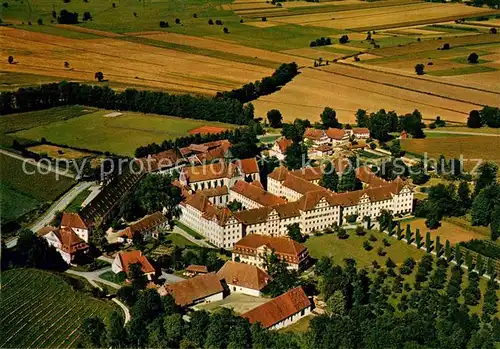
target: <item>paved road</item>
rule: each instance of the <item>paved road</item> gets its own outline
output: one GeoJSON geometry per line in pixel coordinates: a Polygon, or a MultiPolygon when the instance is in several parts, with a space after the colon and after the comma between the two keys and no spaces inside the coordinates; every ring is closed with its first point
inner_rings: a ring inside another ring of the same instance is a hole
{"type": "Polygon", "coordinates": [[[17,154],[0,149],[0,153],[19,160],[21,161],[25,161],[35,166],[38,166],[45,171],[49,171],[55,173],[56,173],[61,176],[63,176],[74,179],[75,175],[71,173],[68,173],[64,170],[59,170],[55,165],[47,166],[48,165],[42,162],[40,163],[32,159],[23,157],[17,154]]]}
{"type": "MultiPolygon", "coordinates": [[[[67,270],[66,273],[82,277],[86,279],[91,285],[98,288],[102,290],[102,287],[95,282],[97,281],[101,283],[112,287],[118,289],[122,287],[115,283],[99,278],[99,275],[112,269],[109,267],[105,268],[101,269],[91,272],[82,272],[71,270],[67,270]]],[[[123,310],[125,317],[125,324],[131,320],[130,310],[122,302],[115,297],[111,300],[114,302],[123,310]]]]}
{"type": "MultiPolygon", "coordinates": [[[[35,233],[45,226],[49,224],[53,219],[56,211],[62,211],[82,192],[93,184],[90,182],[81,182],[75,186],[65,194],[55,203],[34,223],[27,228],[31,230],[35,233]]],[[[14,247],[17,243],[17,237],[8,241],[5,245],[9,248],[14,247]]]]}
{"type": "Polygon", "coordinates": [[[89,188],[92,184],[92,182],[80,182],[59,199],[56,204],[53,204],[49,210],[35,223],[29,228],[33,231],[36,232],[51,222],[57,210],[58,211],[62,211],[82,192],[89,188]]]}
{"type": "Polygon", "coordinates": [[[465,135],[480,136],[496,137],[500,137],[500,129],[498,134],[490,133],[472,132],[456,131],[436,130],[425,130],[425,133],[447,134],[465,135]]]}
{"type": "Polygon", "coordinates": [[[202,247],[214,248],[214,247],[203,240],[196,239],[191,235],[184,231],[184,230],[177,226],[174,226],[172,233],[175,233],[181,235],[191,242],[192,242],[202,247]]]}

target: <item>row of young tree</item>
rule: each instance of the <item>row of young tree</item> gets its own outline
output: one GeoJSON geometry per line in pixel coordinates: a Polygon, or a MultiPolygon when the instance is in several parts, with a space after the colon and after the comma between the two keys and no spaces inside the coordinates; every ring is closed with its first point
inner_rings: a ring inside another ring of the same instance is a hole
{"type": "Polygon", "coordinates": [[[500,108],[494,107],[485,106],[482,110],[472,110],[469,115],[467,122],[467,126],[470,128],[479,128],[483,126],[487,126],[493,128],[500,128],[500,108]]]}
{"type": "Polygon", "coordinates": [[[74,105],[78,104],[108,109],[123,110],[150,113],[211,121],[217,121],[241,125],[246,125],[254,118],[253,107],[244,105],[235,99],[221,98],[212,98],[200,96],[185,95],[175,95],[164,92],[140,91],[133,89],[127,89],[122,92],[115,91],[107,86],[95,86],[73,82],[64,82],[45,84],[35,87],[21,88],[14,92],[0,92],[0,114],[6,114],[45,109],[63,105],[74,105]]]}
{"type": "Polygon", "coordinates": [[[272,75],[264,78],[254,83],[249,83],[240,88],[225,92],[219,92],[215,95],[217,99],[235,99],[242,103],[245,103],[256,99],[261,96],[270,94],[278,90],[282,86],[291,81],[298,73],[298,65],[293,61],[292,63],[282,63],[279,67],[272,75]]]}

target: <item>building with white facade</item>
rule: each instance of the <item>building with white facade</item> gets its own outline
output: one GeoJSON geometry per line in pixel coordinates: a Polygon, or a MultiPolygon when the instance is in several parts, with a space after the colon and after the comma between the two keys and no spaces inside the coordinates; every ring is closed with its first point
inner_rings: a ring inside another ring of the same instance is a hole
{"type": "Polygon", "coordinates": [[[174,299],[176,304],[180,306],[190,306],[201,303],[218,301],[223,299],[224,295],[223,292],[224,290],[218,276],[214,273],[207,273],[209,274],[198,275],[192,278],[177,282],[168,284],[166,283],[158,289],[158,293],[162,296],[170,294],[174,299]]]}
{"type": "Polygon", "coordinates": [[[69,228],[75,233],[83,240],[87,243],[89,240],[90,228],[85,222],[81,216],[77,213],[63,212],[60,225],[61,228],[69,228]]]}
{"type": "Polygon", "coordinates": [[[282,260],[286,262],[289,269],[298,270],[305,268],[309,260],[309,252],[305,246],[287,237],[276,237],[265,235],[253,234],[249,234],[235,244],[232,250],[232,260],[256,266],[260,268],[264,268],[264,262],[266,255],[272,251],[282,260]]]}
{"type": "Polygon", "coordinates": [[[112,264],[112,271],[116,274],[123,272],[128,275],[130,268],[131,264],[140,264],[143,272],[149,280],[152,280],[155,274],[155,270],[154,268],[146,257],[147,256],[142,255],[142,252],[138,250],[134,250],[132,251],[121,251],[116,255],[114,260],[112,264]]]}
{"type": "Polygon", "coordinates": [[[259,169],[256,158],[249,158],[247,159],[241,159],[236,161],[235,163],[238,167],[242,176],[248,181],[260,181],[260,176],[259,169]]]}
{"type": "Polygon", "coordinates": [[[271,277],[262,269],[252,265],[231,261],[227,261],[221,269],[217,273],[217,275],[221,281],[226,284],[229,292],[234,293],[241,293],[257,297],[262,296],[262,291],[268,284],[271,280],[271,277]]]}
{"type": "Polygon", "coordinates": [[[315,146],[328,145],[330,142],[330,140],[325,131],[326,130],[311,128],[307,128],[305,131],[303,136],[304,140],[310,143],[315,146]]]}
{"type": "Polygon", "coordinates": [[[302,288],[299,286],[259,306],[241,315],[241,317],[248,319],[251,324],[256,323],[260,323],[265,328],[275,330],[291,325],[310,313],[312,309],[312,304],[302,288]]]}
{"type": "Polygon", "coordinates": [[[180,205],[181,211],[180,221],[205,237],[210,242],[218,247],[227,248],[231,248],[242,236],[242,227],[241,223],[237,221],[231,211],[225,207],[221,208],[214,205],[206,195],[202,192],[197,192],[187,197],[180,205]]]}
{"type": "Polygon", "coordinates": [[[267,206],[273,206],[286,203],[286,200],[269,192],[264,190],[260,182],[249,183],[245,181],[240,180],[235,183],[229,190],[229,201],[235,200],[241,203],[243,209],[249,209],[262,207],[267,206]]]}
{"type": "MultiPolygon", "coordinates": [[[[268,177],[268,192],[264,191],[259,185],[247,183],[243,181],[236,182],[229,190],[229,201],[235,199],[243,204],[244,210],[233,213],[228,209],[213,203],[203,190],[188,195],[181,205],[181,222],[203,235],[212,243],[219,247],[230,249],[242,238],[250,234],[260,234],[272,236],[287,236],[287,225],[298,223],[303,233],[311,234],[336,224],[342,225],[348,218],[360,223],[366,215],[374,221],[384,209],[394,214],[408,214],[412,211],[414,194],[411,186],[399,178],[390,182],[384,180],[376,176],[367,168],[356,169],[356,176],[363,182],[365,187],[361,190],[343,193],[336,193],[317,185],[323,174],[323,167],[310,167],[290,172],[285,167],[278,167],[268,177]]],[[[338,161],[333,163],[336,172],[341,172],[347,167],[346,161],[338,161]]]]}
{"type": "Polygon", "coordinates": [[[141,234],[144,239],[153,238],[157,239],[161,230],[167,226],[168,222],[166,217],[160,212],[155,212],[155,213],[148,215],[134,223],[128,226],[128,227],[121,231],[118,240],[123,243],[132,243],[135,234],[141,234]]]}
{"type": "Polygon", "coordinates": [[[183,185],[190,187],[190,189],[194,191],[219,187],[223,186],[232,187],[236,181],[244,179],[237,165],[233,163],[216,162],[218,163],[214,163],[197,166],[184,167],[180,173],[179,180],[183,185]]]}
{"type": "Polygon", "coordinates": [[[286,151],[288,148],[292,143],[292,141],[284,137],[282,137],[275,142],[269,151],[269,155],[270,157],[274,156],[274,157],[278,158],[278,160],[282,161],[285,159],[285,155],[286,151]]]}
{"type": "Polygon", "coordinates": [[[62,227],[60,228],[48,226],[41,229],[38,233],[38,235],[44,238],[50,246],[53,246],[59,253],[64,261],[68,264],[72,264],[79,255],[82,256],[88,253],[89,249],[89,245],[81,237],[76,234],[74,230],[68,227],[62,227]]]}

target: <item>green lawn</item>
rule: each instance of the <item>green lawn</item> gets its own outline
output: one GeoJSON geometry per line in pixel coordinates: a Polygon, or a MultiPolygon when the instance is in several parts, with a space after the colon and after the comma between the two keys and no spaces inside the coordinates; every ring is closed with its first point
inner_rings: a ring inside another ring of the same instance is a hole
{"type": "Polygon", "coordinates": [[[30,269],[5,270],[2,274],[2,296],[0,300],[0,330],[2,334],[0,344],[2,348],[27,348],[31,347],[50,348],[60,347],[75,348],[81,334],[80,330],[84,319],[92,315],[101,317],[105,322],[110,312],[118,308],[112,302],[95,299],[88,296],[80,291],[76,291],[59,276],[45,271],[30,269]]]}
{"type": "Polygon", "coordinates": [[[65,211],[74,212],[78,212],[81,208],[82,203],[84,202],[87,197],[91,194],[91,190],[85,190],[79,194],[66,208],[65,211]]]}
{"type": "Polygon", "coordinates": [[[26,164],[26,170],[36,173],[30,175],[23,172],[23,162],[6,155],[0,153],[0,176],[1,210],[0,217],[3,223],[14,219],[34,209],[39,205],[46,202],[51,202],[62,194],[75,184],[74,180],[62,176],[57,179],[54,173],[42,174],[36,171],[36,167],[30,164],[26,164]]]}
{"type": "Polygon", "coordinates": [[[185,225],[179,221],[175,221],[175,224],[180,228],[196,239],[203,239],[204,237],[189,227],[185,225]]]}
{"type": "Polygon", "coordinates": [[[389,256],[395,263],[401,263],[408,257],[412,257],[417,261],[424,255],[424,251],[416,249],[416,248],[385,234],[375,231],[368,232],[365,236],[357,236],[354,231],[350,231],[348,239],[340,240],[336,234],[327,234],[317,237],[312,235],[305,243],[312,257],[319,258],[325,256],[331,257],[334,263],[342,265],[345,258],[352,258],[356,260],[359,267],[366,267],[370,266],[375,259],[381,265],[385,265],[385,262],[389,256]],[[373,234],[378,240],[370,243],[373,249],[367,252],[363,247],[363,243],[369,239],[370,234],[373,234]],[[383,247],[386,254],[385,256],[379,256],[377,252],[379,247],[383,247]],[[385,237],[390,242],[391,246],[385,248],[382,241],[385,237]]]}
{"type": "Polygon", "coordinates": [[[308,330],[310,321],[314,318],[314,315],[307,315],[295,323],[284,328],[279,330],[279,331],[284,332],[293,332],[304,333],[308,330]]]}
{"type": "MultiPolygon", "coordinates": [[[[235,127],[232,125],[208,121],[172,117],[132,112],[125,112],[119,117],[107,117],[103,116],[112,112],[108,110],[99,110],[85,115],[32,128],[16,132],[15,136],[26,139],[39,140],[42,136],[53,143],[101,151],[109,151],[120,155],[133,156],[137,147],[155,142],[160,143],[166,139],[172,139],[187,135],[188,131],[206,125],[218,126],[228,128],[235,127]]],[[[51,109],[43,111],[49,115],[53,113],[51,109]]]]}
{"type": "Polygon", "coordinates": [[[112,271],[108,271],[99,275],[99,278],[121,285],[124,285],[126,277],[123,276],[123,274],[116,274],[112,271]]]}
{"type": "Polygon", "coordinates": [[[491,67],[479,65],[472,65],[470,66],[461,68],[451,69],[438,70],[436,71],[426,72],[426,74],[436,76],[449,76],[460,75],[471,74],[496,71],[496,69],[491,67]]]}
{"type": "Polygon", "coordinates": [[[179,234],[171,233],[166,236],[166,240],[171,242],[171,243],[180,247],[183,248],[187,246],[198,246],[192,242],[188,240],[183,236],[179,234]]]}

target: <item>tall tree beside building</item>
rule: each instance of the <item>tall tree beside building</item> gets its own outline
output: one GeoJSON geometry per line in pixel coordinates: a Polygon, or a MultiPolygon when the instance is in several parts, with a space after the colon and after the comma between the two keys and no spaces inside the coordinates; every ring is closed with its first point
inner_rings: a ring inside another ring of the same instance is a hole
{"type": "Polygon", "coordinates": [[[275,109],[274,109],[267,111],[267,118],[271,127],[275,128],[279,128],[282,126],[282,122],[283,118],[282,115],[279,110],[275,109]]]}
{"type": "Polygon", "coordinates": [[[475,183],[475,196],[484,188],[488,186],[497,182],[498,167],[495,163],[491,162],[485,162],[479,166],[478,171],[477,179],[475,183]]]}
{"type": "Polygon", "coordinates": [[[285,153],[285,157],[284,162],[288,169],[294,170],[302,168],[308,161],[307,148],[304,144],[297,142],[293,141],[291,145],[287,149],[285,153]]]}
{"type": "Polygon", "coordinates": [[[320,116],[322,123],[325,128],[338,128],[338,129],[342,128],[342,126],[339,122],[337,118],[335,110],[329,107],[325,107],[323,111],[320,116]]]}
{"type": "Polygon", "coordinates": [[[322,186],[335,192],[338,190],[339,180],[339,178],[335,168],[332,165],[330,161],[328,161],[325,166],[323,175],[322,176],[319,183],[322,186]]]}

